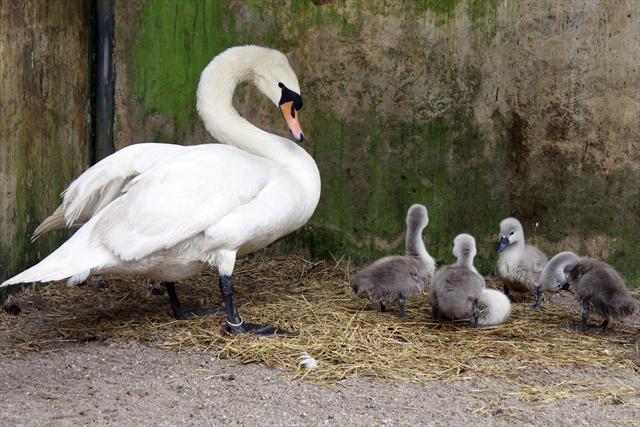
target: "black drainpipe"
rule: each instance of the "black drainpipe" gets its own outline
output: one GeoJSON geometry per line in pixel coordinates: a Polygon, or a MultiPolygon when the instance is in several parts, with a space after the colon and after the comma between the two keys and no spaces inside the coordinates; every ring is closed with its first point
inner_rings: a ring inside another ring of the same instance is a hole
{"type": "Polygon", "coordinates": [[[95,104],[93,161],[97,162],[115,152],[113,133],[114,122],[115,70],[113,59],[114,35],[115,24],[114,11],[114,0],[96,0],[96,7],[95,60],[95,104]]]}

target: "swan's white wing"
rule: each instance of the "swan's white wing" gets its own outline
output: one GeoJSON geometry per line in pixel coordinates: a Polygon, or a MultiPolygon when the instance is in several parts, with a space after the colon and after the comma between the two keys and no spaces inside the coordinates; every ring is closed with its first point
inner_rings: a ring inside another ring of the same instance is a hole
{"type": "Polygon", "coordinates": [[[184,151],[186,147],[172,144],[144,143],[126,147],[109,156],[91,167],[70,184],[64,193],[62,207],[64,211],[65,222],[68,227],[77,223],[81,224],[85,222],[117,197],[128,181],[141,173],[154,167],[172,157],[184,151]]]}
{"type": "Polygon", "coordinates": [[[268,183],[272,169],[265,160],[224,145],[212,144],[205,150],[193,150],[176,157],[134,178],[124,189],[125,193],[112,202],[96,225],[96,231],[100,242],[123,260],[137,260],[159,250],[169,248],[204,231],[215,224],[230,211],[252,201],[268,183]]]}
{"type": "Polygon", "coordinates": [[[59,228],[81,226],[118,196],[126,184],[134,177],[147,170],[152,168],[188,148],[172,144],[144,143],[129,146],[124,148],[95,164],[75,179],[63,193],[63,200],[60,206],[36,228],[32,237],[33,241],[45,233],[59,228]]]}

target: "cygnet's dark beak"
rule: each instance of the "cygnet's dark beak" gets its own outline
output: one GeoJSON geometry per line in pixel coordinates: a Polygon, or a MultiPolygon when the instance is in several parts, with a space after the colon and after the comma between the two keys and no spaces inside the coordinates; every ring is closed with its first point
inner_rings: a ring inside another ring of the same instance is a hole
{"type": "Polygon", "coordinates": [[[566,291],[570,290],[570,286],[568,282],[564,282],[561,286],[561,290],[565,290],[566,291]]]}
{"type": "Polygon", "coordinates": [[[501,252],[505,250],[509,243],[508,238],[505,236],[501,236],[497,249],[498,252],[501,252]]]}

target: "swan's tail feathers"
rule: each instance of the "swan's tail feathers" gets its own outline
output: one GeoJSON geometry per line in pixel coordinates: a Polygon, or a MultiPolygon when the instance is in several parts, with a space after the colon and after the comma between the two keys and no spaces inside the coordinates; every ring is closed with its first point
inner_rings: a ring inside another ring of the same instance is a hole
{"type": "Polygon", "coordinates": [[[508,319],[511,313],[511,304],[507,296],[503,293],[494,289],[484,288],[479,300],[479,305],[481,309],[481,314],[478,320],[478,324],[482,326],[488,326],[502,324],[508,319]]]}
{"type": "Polygon", "coordinates": [[[0,284],[0,287],[21,283],[46,282],[72,278],[72,282],[83,281],[94,271],[110,263],[113,258],[109,251],[98,245],[94,244],[90,241],[91,234],[88,230],[82,229],[77,232],[65,243],[39,263],[0,284]]]}
{"type": "Polygon", "coordinates": [[[47,232],[63,228],[66,227],[63,207],[59,206],[54,212],[54,213],[45,219],[35,230],[31,238],[32,243],[34,241],[47,232]]]}
{"type": "Polygon", "coordinates": [[[47,282],[65,279],[71,276],[74,274],[68,266],[62,265],[56,266],[49,257],[32,267],[7,280],[0,285],[2,287],[22,283],[43,282],[47,282]]]}

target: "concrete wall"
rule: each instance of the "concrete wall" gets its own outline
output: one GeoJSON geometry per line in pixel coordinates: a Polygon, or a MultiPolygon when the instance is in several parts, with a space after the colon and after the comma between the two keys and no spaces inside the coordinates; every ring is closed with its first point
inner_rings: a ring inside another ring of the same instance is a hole
{"type": "MultiPolygon", "coordinates": [[[[191,144],[211,141],[195,112],[195,90],[200,71],[215,54],[232,45],[254,43],[284,50],[300,78],[305,105],[300,119],[322,173],[323,189],[320,205],[310,224],[288,243],[303,245],[318,255],[346,253],[364,259],[401,250],[405,211],[413,201],[428,205],[431,219],[425,238],[438,259],[448,263],[453,237],[460,232],[471,232],[478,238],[480,268],[486,273],[493,271],[498,224],[503,217],[514,214],[524,222],[529,236],[550,254],[565,248],[609,259],[631,283],[640,284],[640,91],[640,15],[635,1],[530,1],[498,0],[342,1],[316,7],[311,1],[158,1],[120,2],[117,7],[118,101],[117,146],[148,140],[191,144]]],[[[240,88],[236,102],[241,113],[260,126],[287,135],[278,112],[252,88],[240,88]]]]}
{"type": "Polygon", "coordinates": [[[28,238],[39,222],[52,212],[59,202],[59,195],[72,179],[87,167],[89,155],[90,108],[89,97],[90,70],[88,5],[79,0],[39,2],[19,2],[8,0],[0,0],[0,108],[0,281],[34,263],[55,248],[67,235],[63,232],[51,234],[31,245],[28,238]]]}
{"type": "MultiPolygon", "coordinates": [[[[640,15],[635,1],[526,1],[502,0],[340,1],[316,7],[310,0],[278,1],[133,0],[116,4],[117,115],[115,129],[117,147],[148,140],[189,144],[211,142],[195,111],[195,89],[200,71],[212,57],[230,45],[254,43],[278,48],[287,54],[302,84],[305,106],[300,119],[320,168],[324,186],[320,205],[310,224],[283,244],[307,248],[316,256],[349,254],[362,260],[401,250],[405,211],[411,203],[422,202],[430,208],[431,222],[425,235],[430,249],[441,262],[451,261],[451,242],[456,233],[467,231],[478,237],[480,270],[493,272],[498,221],[509,214],[521,218],[531,238],[550,254],[566,248],[603,257],[619,268],[631,283],[640,284],[640,109],[640,15]]],[[[88,165],[90,136],[89,7],[81,1],[19,2],[0,0],[0,212],[0,278],[6,277],[47,254],[66,235],[60,232],[31,245],[27,236],[58,202],[58,193],[88,165]]],[[[242,114],[261,127],[287,135],[278,110],[249,86],[238,89],[236,104],[242,114]]]]}

